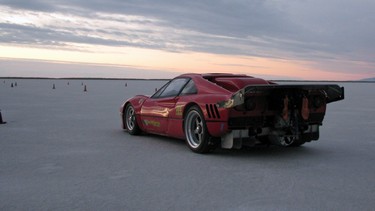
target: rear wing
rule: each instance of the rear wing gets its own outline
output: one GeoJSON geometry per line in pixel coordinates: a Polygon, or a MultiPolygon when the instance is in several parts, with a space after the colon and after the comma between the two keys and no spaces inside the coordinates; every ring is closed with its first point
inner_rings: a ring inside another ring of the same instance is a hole
{"type": "Polygon", "coordinates": [[[317,85],[284,85],[273,84],[269,85],[249,85],[238,91],[232,95],[231,99],[226,101],[222,101],[217,103],[219,107],[230,108],[239,105],[243,104],[245,100],[245,96],[249,94],[265,94],[270,93],[276,91],[281,91],[286,93],[296,91],[302,91],[308,93],[312,91],[320,91],[324,93],[326,97],[326,102],[329,103],[342,100],[344,99],[344,87],[341,87],[335,84],[317,85]]]}

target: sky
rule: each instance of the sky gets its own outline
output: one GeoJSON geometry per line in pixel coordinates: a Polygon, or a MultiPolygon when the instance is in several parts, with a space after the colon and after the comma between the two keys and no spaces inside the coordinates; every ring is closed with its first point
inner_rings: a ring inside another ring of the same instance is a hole
{"type": "Polygon", "coordinates": [[[268,79],[339,80],[357,80],[365,78],[375,77],[375,14],[375,0],[202,0],[198,1],[172,0],[0,0],[0,77],[93,77],[116,78],[171,78],[183,73],[229,72],[245,74],[268,79]]]}

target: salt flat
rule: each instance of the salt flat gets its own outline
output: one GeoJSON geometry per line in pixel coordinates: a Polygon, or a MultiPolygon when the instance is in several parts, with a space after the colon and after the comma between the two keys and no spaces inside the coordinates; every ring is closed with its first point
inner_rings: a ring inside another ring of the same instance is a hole
{"type": "Polygon", "coordinates": [[[3,118],[8,123],[0,125],[0,210],[194,210],[373,210],[375,206],[375,130],[375,83],[341,83],[346,89],[346,100],[330,104],[321,132],[320,140],[307,144],[300,148],[260,147],[238,150],[218,150],[211,154],[203,155],[192,153],[182,141],[153,135],[131,136],[120,129],[119,107],[125,99],[137,94],[152,94],[154,90],[166,82],[164,81],[110,80],[57,80],[1,79],[0,84],[0,107],[3,118]],[[83,92],[85,84],[88,92],[83,92]],[[11,82],[18,85],[12,88],[11,82]]]}

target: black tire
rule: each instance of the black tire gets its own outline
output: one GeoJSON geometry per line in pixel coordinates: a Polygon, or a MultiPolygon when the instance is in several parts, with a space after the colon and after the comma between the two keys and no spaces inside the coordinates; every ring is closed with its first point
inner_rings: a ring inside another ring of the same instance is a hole
{"type": "Polygon", "coordinates": [[[208,133],[205,120],[203,115],[200,109],[196,106],[192,106],[187,112],[187,113],[184,120],[184,130],[186,143],[190,149],[194,152],[199,153],[205,153],[209,152],[212,148],[213,145],[210,144],[210,140],[211,138],[209,134],[208,133]]]}
{"type": "Polygon", "coordinates": [[[141,133],[141,130],[138,125],[135,113],[134,107],[130,104],[128,104],[125,109],[124,112],[123,116],[123,120],[125,127],[129,133],[129,134],[133,135],[137,135],[141,133]]]}

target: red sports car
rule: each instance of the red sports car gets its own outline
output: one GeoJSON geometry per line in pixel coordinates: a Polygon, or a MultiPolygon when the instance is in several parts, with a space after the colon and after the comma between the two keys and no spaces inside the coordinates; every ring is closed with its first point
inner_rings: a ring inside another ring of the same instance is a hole
{"type": "Polygon", "coordinates": [[[143,132],[184,139],[191,150],[198,153],[204,153],[214,149],[219,146],[223,148],[239,148],[243,145],[248,144],[263,143],[284,146],[298,146],[319,138],[319,127],[322,123],[326,110],[326,104],[344,99],[344,88],[337,85],[279,85],[273,82],[245,75],[231,74],[183,74],[169,81],[151,96],[138,95],[126,101],[120,109],[124,129],[134,136],[143,132]]]}

